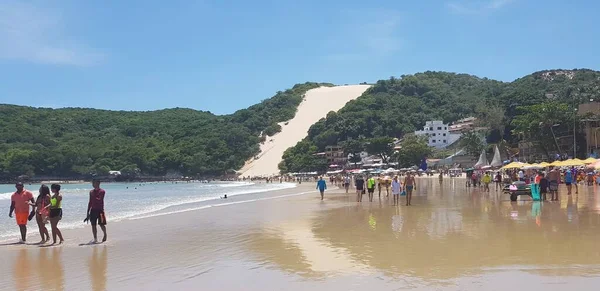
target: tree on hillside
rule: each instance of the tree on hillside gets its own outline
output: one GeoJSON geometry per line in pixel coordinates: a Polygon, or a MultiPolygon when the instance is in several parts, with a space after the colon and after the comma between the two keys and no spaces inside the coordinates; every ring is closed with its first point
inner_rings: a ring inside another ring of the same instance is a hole
{"type": "Polygon", "coordinates": [[[514,127],[513,133],[519,135],[526,140],[532,141],[541,150],[549,157],[551,152],[560,152],[559,146],[556,140],[555,133],[558,131],[567,131],[572,128],[576,116],[574,110],[568,104],[555,101],[548,101],[543,103],[527,106],[518,107],[518,113],[511,123],[514,127]]]}
{"type": "Polygon", "coordinates": [[[348,140],[342,143],[342,147],[346,156],[349,156],[349,162],[354,164],[356,168],[357,163],[361,162],[361,160],[360,153],[364,151],[365,149],[365,144],[364,140],[360,139],[351,139],[353,140],[348,140]]]}
{"type": "Polygon", "coordinates": [[[365,146],[366,150],[369,154],[377,155],[381,158],[383,163],[388,163],[389,159],[393,153],[393,139],[389,137],[379,137],[375,138],[372,138],[368,140],[365,146]]]}
{"type": "Polygon", "coordinates": [[[315,171],[321,173],[325,172],[328,166],[326,159],[322,156],[317,155],[317,147],[313,145],[310,141],[302,140],[296,147],[292,147],[286,150],[283,155],[282,160],[278,165],[279,170],[283,173],[298,172],[311,172],[315,171]]]}
{"type": "Polygon", "coordinates": [[[407,135],[400,143],[400,149],[394,153],[394,158],[398,163],[399,166],[404,167],[409,167],[421,164],[422,159],[427,157],[432,154],[433,150],[427,143],[427,137],[421,136],[411,135],[407,135]]]}
{"type": "Polygon", "coordinates": [[[478,157],[481,153],[481,151],[485,148],[483,136],[479,133],[475,131],[470,131],[463,134],[461,138],[461,144],[460,142],[461,147],[465,148],[466,152],[470,155],[474,157],[478,157]]]}

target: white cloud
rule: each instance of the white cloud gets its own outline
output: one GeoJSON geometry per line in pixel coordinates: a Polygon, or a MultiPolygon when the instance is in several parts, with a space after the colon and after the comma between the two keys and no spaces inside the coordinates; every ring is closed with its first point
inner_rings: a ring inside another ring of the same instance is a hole
{"type": "Polygon", "coordinates": [[[481,14],[492,11],[500,9],[511,3],[516,0],[491,0],[489,1],[484,1],[484,3],[477,4],[460,2],[462,3],[454,2],[447,3],[447,7],[453,12],[460,14],[481,14]]]}
{"type": "Polygon", "coordinates": [[[343,16],[344,23],[342,27],[332,33],[329,41],[329,45],[334,52],[328,55],[326,59],[334,61],[339,61],[362,60],[387,57],[400,49],[402,42],[398,34],[400,27],[400,14],[393,11],[385,10],[369,10],[365,11],[344,11],[343,16]]]}
{"type": "Polygon", "coordinates": [[[46,64],[67,65],[84,66],[96,64],[102,60],[104,56],[70,40],[66,35],[60,15],[50,10],[41,8],[30,3],[8,0],[0,2],[0,58],[16,60],[23,60],[29,62],[46,64]]]}

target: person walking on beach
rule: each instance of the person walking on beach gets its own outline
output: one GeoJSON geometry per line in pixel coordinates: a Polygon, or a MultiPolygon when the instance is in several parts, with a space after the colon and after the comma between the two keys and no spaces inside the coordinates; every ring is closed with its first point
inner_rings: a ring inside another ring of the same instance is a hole
{"type": "Polygon", "coordinates": [[[381,199],[381,195],[382,187],[383,186],[382,183],[384,183],[382,176],[379,176],[377,180],[377,184],[378,192],[379,199],[381,199]]]}
{"type": "Polygon", "coordinates": [[[344,178],[344,186],[346,194],[348,193],[350,185],[350,178],[347,174],[344,178]]]}
{"type": "Polygon", "coordinates": [[[472,181],[471,183],[473,187],[477,187],[477,173],[473,171],[471,175],[471,181],[472,181]]]}
{"type": "Polygon", "coordinates": [[[386,192],[386,198],[389,197],[390,192],[391,180],[390,182],[389,177],[386,177],[388,178],[384,180],[384,184],[386,192]]]}
{"type": "Polygon", "coordinates": [[[567,195],[571,195],[572,189],[572,184],[574,179],[573,174],[574,173],[570,170],[567,170],[565,173],[564,181],[567,188],[567,195]]]}
{"type": "Polygon", "coordinates": [[[490,192],[490,189],[489,184],[491,183],[492,179],[492,178],[489,172],[486,172],[484,176],[482,177],[482,181],[484,184],[484,191],[489,192],[490,192]]]}
{"type": "Polygon", "coordinates": [[[35,215],[41,239],[40,244],[44,244],[50,240],[50,236],[47,227],[46,229],[46,224],[48,219],[49,213],[48,207],[50,204],[50,189],[46,185],[42,185],[39,190],[39,194],[37,198],[34,205],[36,209],[36,215],[35,215]]]}
{"type": "Polygon", "coordinates": [[[558,201],[558,185],[560,178],[560,174],[556,168],[550,168],[550,171],[548,175],[549,184],[548,188],[551,195],[551,201],[558,201]]]}
{"type": "Polygon", "coordinates": [[[572,167],[570,171],[572,172],[573,182],[573,183],[575,187],[575,194],[578,194],[578,172],[577,168],[573,167],[572,167]]]}
{"type": "Polygon", "coordinates": [[[501,187],[502,179],[502,174],[499,172],[497,172],[495,178],[494,177],[495,185],[496,186],[495,188],[497,192],[498,190],[503,188],[501,187]]]}
{"type": "Polygon", "coordinates": [[[415,188],[416,188],[416,184],[415,179],[411,172],[408,172],[405,178],[404,185],[406,189],[406,206],[412,205],[411,204],[412,193],[415,188]]]}
{"type": "Polygon", "coordinates": [[[539,180],[540,193],[542,200],[545,201],[547,200],[547,194],[549,186],[549,182],[544,173],[542,172],[540,172],[540,182],[539,180]]]}
{"type": "Polygon", "coordinates": [[[394,176],[394,177],[391,183],[392,192],[393,200],[393,205],[395,206],[399,205],[399,198],[401,191],[401,185],[398,176],[394,176]]]}
{"type": "Polygon", "coordinates": [[[319,177],[319,180],[317,182],[317,186],[316,188],[320,191],[321,199],[322,201],[324,198],[324,192],[327,188],[325,180],[321,177],[319,177]]]}
{"type": "Polygon", "coordinates": [[[376,183],[374,178],[372,177],[374,176],[370,176],[367,181],[367,189],[369,197],[369,201],[371,202],[373,201],[373,197],[375,189],[375,185],[376,183]]]}
{"type": "Polygon", "coordinates": [[[357,202],[362,202],[362,197],[364,189],[365,180],[361,177],[363,176],[358,176],[355,181],[355,185],[357,196],[357,202]]]}
{"type": "Polygon", "coordinates": [[[56,244],[57,235],[60,240],[58,244],[62,244],[64,241],[62,234],[57,225],[62,218],[62,201],[63,197],[60,193],[61,186],[57,184],[52,184],[51,189],[53,194],[50,199],[50,212],[49,214],[52,231],[53,244],[56,244]]]}
{"type": "Polygon", "coordinates": [[[92,227],[93,239],[93,243],[97,243],[97,225],[100,225],[100,227],[103,232],[103,237],[102,242],[107,241],[106,224],[107,223],[104,208],[104,204],[105,190],[101,189],[99,180],[93,180],[92,184],[94,189],[90,191],[90,195],[89,200],[87,211],[87,216],[84,222],[90,221],[92,227]]]}
{"type": "Polygon", "coordinates": [[[25,189],[23,183],[19,182],[15,186],[17,191],[13,193],[11,197],[11,203],[9,213],[9,217],[12,218],[13,211],[14,211],[16,218],[17,225],[19,226],[21,237],[20,243],[26,243],[27,225],[30,215],[32,218],[35,213],[33,209],[30,214],[30,205],[35,203],[33,196],[31,192],[25,189]]]}

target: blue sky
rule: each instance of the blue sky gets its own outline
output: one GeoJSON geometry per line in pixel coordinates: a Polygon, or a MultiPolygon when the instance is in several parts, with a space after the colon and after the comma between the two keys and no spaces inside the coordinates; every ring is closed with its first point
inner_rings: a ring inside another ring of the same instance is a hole
{"type": "Polygon", "coordinates": [[[465,73],[508,81],[539,70],[555,68],[583,68],[600,69],[600,35],[595,20],[600,9],[600,1],[526,0],[439,0],[406,1],[394,0],[370,1],[347,0],[341,1],[291,0],[255,1],[152,1],[114,0],[92,1],[67,0],[41,1],[0,0],[0,103],[50,107],[86,107],[126,110],[148,110],[177,107],[186,107],[224,114],[249,106],[297,83],[308,81],[332,82],[338,84],[366,82],[429,70],[440,70],[465,73]]]}

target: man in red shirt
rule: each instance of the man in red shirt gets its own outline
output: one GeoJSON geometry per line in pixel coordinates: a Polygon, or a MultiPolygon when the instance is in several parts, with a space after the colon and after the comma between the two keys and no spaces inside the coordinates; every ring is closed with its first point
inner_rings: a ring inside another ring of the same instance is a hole
{"type": "Polygon", "coordinates": [[[104,204],[105,190],[101,189],[99,180],[93,180],[92,183],[94,189],[90,191],[90,194],[87,212],[87,216],[84,222],[90,221],[92,227],[93,239],[94,237],[93,243],[97,243],[97,225],[100,225],[100,227],[103,232],[103,237],[102,242],[105,242],[107,239],[106,226],[106,217],[104,211],[104,204]]]}
{"type": "Polygon", "coordinates": [[[18,226],[19,226],[21,235],[21,239],[20,243],[25,243],[26,241],[27,227],[26,227],[29,215],[30,215],[30,205],[34,205],[34,201],[33,194],[29,191],[24,189],[23,183],[19,182],[15,185],[17,191],[12,194],[11,199],[11,204],[8,216],[12,218],[13,211],[15,212],[16,220],[18,226]]]}

